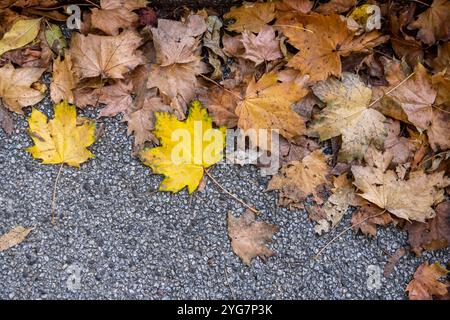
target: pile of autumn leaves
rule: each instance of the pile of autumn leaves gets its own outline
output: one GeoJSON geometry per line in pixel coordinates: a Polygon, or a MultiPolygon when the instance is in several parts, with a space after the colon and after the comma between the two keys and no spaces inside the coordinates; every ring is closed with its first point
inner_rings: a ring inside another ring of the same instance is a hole
{"type": "MultiPolygon", "coordinates": [[[[407,229],[411,248],[415,253],[447,247],[450,242],[450,203],[448,198],[450,179],[447,175],[450,155],[450,59],[449,29],[450,3],[444,0],[435,0],[428,8],[418,10],[417,3],[399,7],[373,2],[356,8],[356,1],[334,0],[314,8],[313,1],[295,0],[249,3],[233,8],[221,18],[206,10],[181,12],[181,21],[157,19],[144,1],[100,0],[100,7],[84,11],[80,33],[74,32],[68,45],[56,25],[16,13],[9,8],[2,11],[0,93],[4,108],[20,114],[24,107],[36,104],[43,99],[47,90],[39,80],[44,71],[51,71],[50,97],[56,105],[54,118],[48,126],[46,117],[35,109],[29,119],[31,136],[36,145],[28,150],[45,163],[66,163],[77,166],[92,156],[86,147],[93,143],[95,123],[77,116],[71,103],[81,109],[89,105],[101,107],[98,117],[110,117],[122,113],[141,159],[157,173],[166,175],[160,189],[176,192],[187,186],[191,193],[199,186],[205,169],[214,163],[201,164],[196,167],[168,164],[168,146],[146,149],[147,144],[157,144],[177,128],[190,126],[191,120],[201,120],[208,128],[212,121],[219,127],[247,129],[277,129],[281,136],[281,168],[269,182],[268,190],[279,190],[279,205],[305,209],[316,223],[315,232],[322,234],[337,226],[350,207],[356,207],[352,217],[353,229],[374,237],[378,226],[396,225],[407,229]],[[39,151],[52,144],[52,134],[62,134],[65,121],[71,124],[73,134],[65,137],[75,145],[67,162],[57,151],[46,154],[39,151]],[[195,102],[185,123],[189,103],[196,98],[203,104],[195,102]],[[14,32],[23,34],[14,45],[14,32]],[[26,33],[21,29],[16,24],[26,24],[26,33]]],[[[233,249],[248,265],[255,256],[265,257],[274,254],[266,247],[277,227],[256,220],[248,213],[241,218],[228,217],[233,249]]],[[[436,280],[447,273],[438,265],[421,265],[408,289],[412,298],[446,297],[449,285],[436,280]]],[[[7,132],[11,127],[7,112],[0,107],[0,122],[7,132]]],[[[258,141],[253,141],[254,147],[263,148],[258,141]]]]}

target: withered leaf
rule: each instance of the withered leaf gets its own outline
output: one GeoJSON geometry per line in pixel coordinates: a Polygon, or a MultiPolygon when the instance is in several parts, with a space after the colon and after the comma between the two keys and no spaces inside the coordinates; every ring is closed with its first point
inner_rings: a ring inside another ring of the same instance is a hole
{"type": "Polygon", "coordinates": [[[441,278],[447,275],[448,271],[437,262],[431,265],[425,262],[418,267],[414,274],[414,278],[408,285],[406,289],[410,300],[432,300],[433,296],[438,297],[446,295],[448,292],[448,285],[438,281],[441,278]]]}
{"type": "Polygon", "coordinates": [[[8,249],[14,246],[19,244],[23,241],[34,228],[27,228],[20,226],[16,226],[9,231],[5,234],[1,236],[0,237],[0,252],[8,249]]]}

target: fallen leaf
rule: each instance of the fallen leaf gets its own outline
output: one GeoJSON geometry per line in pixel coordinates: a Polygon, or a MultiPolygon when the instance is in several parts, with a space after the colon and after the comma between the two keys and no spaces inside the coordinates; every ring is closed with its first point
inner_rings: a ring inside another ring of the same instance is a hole
{"type": "Polygon", "coordinates": [[[395,252],[389,259],[384,268],[383,275],[386,279],[392,273],[396,265],[402,257],[406,254],[406,250],[404,248],[400,248],[395,251],[395,252]]]}
{"type": "Polygon", "coordinates": [[[434,296],[438,297],[447,295],[448,289],[448,285],[438,281],[441,278],[447,275],[449,271],[448,271],[437,262],[431,265],[426,263],[421,264],[417,269],[414,274],[414,278],[408,285],[406,289],[408,296],[410,300],[432,300],[434,296]]]}
{"type": "Polygon", "coordinates": [[[431,45],[440,40],[446,41],[450,39],[450,26],[448,22],[450,18],[450,1],[446,0],[434,0],[431,6],[424,12],[420,14],[417,20],[412,22],[408,27],[410,29],[419,29],[419,30],[416,36],[426,44],[431,45]]]}
{"type": "Polygon", "coordinates": [[[424,249],[429,251],[447,247],[450,243],[450,202],[448,201],[439,204],[436,208],[436,216],[424,223],[418,222],[414,222],[406,225],[406,229],[408,232],[408,241],[413,251],[419,256],[424,249]]]}
{"type": "Polygon", "coordinates": [[[352,8],[356,6],[358,1],[356,0],[332,0],[328,2],[320,5],[318,7],[315,11],[322,14],[330,14],[343,13],[350,10],[352,8]]]}
{"type": "MultiPolygon", "coordinates": [[[[304,134],[306,130],[304,120],[296,113],[292,110],[291,105],[306,95],[308,91],[294,82],[279,83],[277,75],[274,71],[263,75],[263,77],[257,82],[253,79],[247,87],[244,99],[239,103],[236,109],[236,114],[239,118],[238,123],[238,127],[244,130],[272,129],[279,130],[280,134],[287,139],[291,139],[296,136],[304,134]]],[[[264,146],[259,140],[256,144],[264,146]]]]}
{"type": "Polygon", "coordinates": [[[416,152],[420,145],[413,139],[407,138],[400,135],[401,133],[400,122],[392,119],[388,118],[385,123],[387,131],[387,136],[384,142],[384,149],[387,153],[392,154],[392,164],[403,164],[407,163],[411,161],[415,152],[416,152]]]}
{"type": "Polygon", "coordinates": [[[44,34],[46,42],[52,50],[60,56],[63,54],[64,50],[67,46],[67,42],[63,34],[61,29],[58,25],[49,23],[46,27],[44,34]]]}
{"type": "Polygon", "coordinates": [[[400,218],[407,220],[413,220],[423,222],[427,219],[434,217],[435,213],[432,206],[444,200],[444,188],[450,184],[450,179],[445,177],[443,171],[426,175],[423,171],[415,171],[409,173],[409,179],[402,179],[392,170],[386,170],[391,160],[373,147],[365,156],[367,166],[354,165],[351,169],[355,179],[354,184],[361,192],[359,195],[367,200],[388,211],[400,218]]]}
{"type": "Polygon", "coordinates": [[[76,33],[72,35],[70,48],[68,51],[72,58],[73,64],[73,69],[76,75],[81,79],[101,76],[103,78],[123,79],[125,73],[129,72],[139,65],[145,63],[142,53],[137,49],[141,44],[142,40],[134,31],[125,31],[117,36],[102,36],[90,34],[86,36],[76,33]]]}
{"type": "Polygon", "coordinates": [[[269,257],[276,255],[272,250],[268,249],[266,245],[271,242],[273,236],[279,229],[276,225],[270,224],[266,222],[256,221],[254,213],[248,210],[241,217],[237,218],[230,213],[228,213],[227,221],[228,223],[228,232],[231,242],[231,246],[234,253],[239,256],[246,265],[250,267],[252,258],[259,257],[265,261],[269,257]]]}
{"type": "Polygon", "coordinates": [[[353,39],[353,33],[348,29],[345,21],[343,21],[339,15],[334,14],[327,16],[316,14],[312,14],[305,18],[304,25],[300,23],[294,23],[281,27],[283,33],[287,36],[290,43],[295,47],[300,50],[295,56],[290,59],[287,65],[301,71],[302,75],[309,75],[311,82],[313,82],[327,79],[330,75],[341,76],[341,62],[340,57],[349,55],[353,52],[361,52],[366,51],[386,41],[387,37],[380,34],[375,31],[353,39]]]}
{"type": "Polygon", "coordinates": [[[225,144],[224,132],[217,129],[212,129],[212,121],[207,112],[198,101],[193,101],[191,105],[186,122],[179,121],[174,115],[166,113],[156,113],[155,129],[152,133],[160,140],[161,146],[154,148],[146,148],[140,152],[141,161],[146,165],[152,168],[154,173],[164,175],[165,177],[160,186],[159,190],[164,191],[177,192],[187,186],[189,193],[195,192],[202,178],[205,169],[220,161],[223,156],[222,152],[225,144]],[[208,141],[204,140],[205,134],[212,139],[208,141]],[[202,143],[198,145],[199,138],[202,143]]]}
{"type": "Polygon", "coordinates": [[[139,109],[126,114],[124,118],[128,125],[128,135],[134,134],[134,145],[139,146],[143,145],[146,141],[150,141],[157,144],[157,139],[151,131],[154,129],[154,112],[167,112],[171,111],[170,106],[164,104],[159,97],[154,97],[145,100],[143,104],[142,108],[139,109]]]}
{"type": "Polygon", "coordinates": [[[100,110],[99,117],[104,117],[102,116],[110,117],[114,116],[131,108],[133,103],[131,92],[133,89],[133,85],[131,82],[127,83],[124,81],[118,81],[111,85],[101,88],[101,92],[99,98],[99,102],[107,105],[100,110]]]}
{"type": "Polygon", "coordinates": [[[91,12],[91,26],[102,31],[106,34],[112,36],[117,36],[120,30],[124,30],[129,29],[137,25],[139,18],[137,14],[122,7],[121,8],[103,9],[93,8],[91,12]]]}
{"type": "Polygon", "coordinates": [[[326,162],[325,156],[321,150],[316,150],[306,156],[300,161],[294,161],[282,167],[279,174],[272,177],[268,185],[267,190],[280,190],[279,206],[303,207],[303,202],[308,196],[312,194],[315,201],[319,204],[323,203],[323,200],[319,197],[318,187],[328,182],[326,177],[330,169],[326,162]]]}
{"type": "Polygon", "coordinates": [[[12,118],[8,110],[6,110],[6,109],[0,101],[0,126],[8,135],[12,133],[13,132],[13,128],[14,126],[12,118]]]}
{"type": "Polygon", "coordinates": [[[186,22],[172,21],[174,20],[158,19],[158,28],[151,28],[154,43],[156,51],[156,63],[162,67],[165,67],[174,64],[186,64],[198,61],[200,55],[196,52],[200,41],[198,37],[206,31],[207,26],[203,18],[198,15],[189,15],[186,22]]]}
{"type": "Polygon", "coordinates": [[[266,61],[272,61],[283,57],[280,47],[280,41],[276,37],[273,27],[269,26],[264,26],[258,34],[257,36],[252,33],[245,30],[242,34],[242,42],[245,49],[245,53],[241,56],[252,61],[257,65],[258,65],[266,61]]]}
{"type": "Polygon", "coordinates": [[[15,21],[9,31],[5,33],[0,41],[0,56],[6,52],[15,49],[20,48],[26,45],[35,39],[39,33],[41,19],[31,19],[27,20],[19,20],[15,21]]]}
{"type": "Polygon", "coordinates": [[[8,249],[23,242],[28,235],[34,228],[27,228],[20,226],[16,226],[9,231],[5,234],[1,236],[0,237],[0,252],[8,249]]]}
{"type": "Polygon", "coordinates": [[[364,235],[369,236],[376,237],[377,233],[377,226],[386,226],[394,221],[391,216],[389,212],[387,212],[374,205],[368,204],[359,208],[353,213],[351,221],[352,227],[355,232],[361,231],[364,235]]]}
{"type": "Polygon", "coordinates": [[[75,89],[77,81],[72,71],[72,60],[70,55],[66,53],[64,60],[61,60],[61,57],[56,58],[53,63],[53,71],[52,82],[50,86],[50,92],[51,98],[54,103],[58,103],[62,100],[65,100],[69,103],[74,103],[74,97],[72,89],[75,89]]]}
{"type": "Polygon", "coordinates": [[[26,149],[34,158],[43,159],[42,164],[60,164],[64,163],[70,166],[78,167],[82,163],[95,156],[86,148],[94,143],[95,122],[84,118],[77,118],[75,106],[69,104],[64,101],[55,106],[54,111],[55,117],[48,122],[46,115],[34,108],[28,120],[29,128],[29,133],[35,145],[26,149]]]}
{"type": "Polygon", "coordinates": [[[202,98],[214,122],[218,126],[225,126],[228,128],[232,128],[236,127],[238,122],[238,118],[235,112],[236,107],[239,101],[239,92],[227,90],[221,87],[216,86],[207,90],[202,98]]]}
{"type": "Polygon", "coordinates": [[[439,46],[438,47],[438,52],[437,56],[432,62],[433,69],[434,73],[438,73],[443,71],[447,74],[450,75],[450,67],[449,69],[450,61],[450,42],[446,42],[439,46]]]}
{"type": "Polygon", "coordinates": [[[362,159],[369,145],[373,143],[379,146],[382,145],[386,136],[385,123],[385,117],[379,112],[368,107],[372,93],[370,89],[364,85],[357,75],[348,73],[342,74],[342,81],[333,78],[317,83],[313,88],[314,94],[327,103],[327,107],[320,112],[311,128],[312,131],[317,133],[322,141],[341,135],[342,135],[342,146],[339,155],[339,160],[348,161],[355,159],[362,159]]]}
{"type": "Polygon", "coordinates": [[[0,68],[0,96],[2,99],[4,106],[11,111],[18,113],[23,113],[21,108],[33,105],[41,101],[45,97],[44,93],[39,90],[32,88],[33,83],[37,82],[40,78],[45,69],[39,68],[26,67],[15,69],[10,63],[0,68]]]}
{"type": "Polygon", "coordinates": [[[293,13],[291,12],[307,13],[311,11],[314,5],[313,1],[307,0],[281,0],[283,1],[276,2],[277,18],[280,16],[280,11],[284,12],[293,13]]]}
{"type": "Polygon", "coordinates": [[[230,11],[224,15],[224,19],[233,19],[234,22],[226,26],[228,31],[242,32],[247,30],[248,31],[256,33],[259,33],[264,26],[265,26],[275,18],[275,3],[246,3],[239,7],[232,7],[230,11]]]}
{"type": "Polygon", "coordinates": [[[334,178],[334,188],[330,191],[334,192],[323,205],[322,209],[324,213],[324,218],[315,222],[319,223],[314,228],[315,232],[320,235],[323,233],[329,232],[332,228],[336,227],[347,211],[350,205],[354,205],[355,193],[354,188],[346,173],[334,178]]]}

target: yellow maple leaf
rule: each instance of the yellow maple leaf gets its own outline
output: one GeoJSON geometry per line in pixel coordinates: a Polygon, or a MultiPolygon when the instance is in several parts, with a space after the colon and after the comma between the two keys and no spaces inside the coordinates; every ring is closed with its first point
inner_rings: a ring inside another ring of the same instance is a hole
{"type": "Polygon", "coordinates": [[[212,129],[212,120],[199,101],[193,101],[190,105],[190,110],[186,121],[184,122],[178,120],[175,115],[162,112],[155,113],[156,122],[153,134],[160,140],[161,146],[154,148],[147,148],[141,151],[140,156],[142,162],[153,169],[153,173],[162,174],[166,177],[162,182],[159,189],[161,191],[166,191],[177,192],[187,186],[190,194],[196,190],[203,176],[204,170],[222,159],[225,140],[224,139],[224,128],[216,129],[212,129]]]}
{"type": "Polygon", "coordinates": [[[35,145],[26,149],[35,158],[43,159],[43,164],[59,164],[64,163],[75,167],[95,156],[86,148],[94,143],[95,122],[85,118],[77,118],[75,106],[68,104],[65,100],[54,107],[54,118],[47,122],[47,116],[38,110],[33,108],[31,115],[28,120],[29,126],[29,133],[35,145]]]}

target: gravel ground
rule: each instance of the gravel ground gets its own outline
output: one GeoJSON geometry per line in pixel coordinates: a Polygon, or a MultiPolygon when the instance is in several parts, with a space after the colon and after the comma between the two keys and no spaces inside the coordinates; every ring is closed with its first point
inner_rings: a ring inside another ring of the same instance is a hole
{"type": "MultiPolygon", "coordinates": [[[[127,138],[125,125],[117,119],[104,119],[106,133],[91,149],[97,157],[77,169],[64,167],[58,189],[58,225],[54,226],[50,223],[52,188],[59,166],[42,165],[23,150],[32,144],[26,133],[26,123],[23,117],[15,116],[16,130],[12,136],[7,136],[0,129],[0,235],[16,225],[35,226],[34,230],[22,244],[0,253],[0,299],[234,299],[405,299],[404,289],[411,278],[416,267],[423,261],[448,261],[449,249],[442,250],[417,258],[410,254],[403,258],[388,278],[381,277],[381,284],[376,288],[367,287],[368,267],[382,270],[390,254],[406,244],[406,234],[394,228],[380,229],[377,240],[347,232],[326,250],[319,261],[312,260],[312,256],[329,240],[350,224],[348,215],[333,232],[321,237],[316,236],[305,212],[277,208],[275,193],[264,192],[268,179],[261,177],[255,167],[217,166],[210,173],[227,188],[262,211],[261,219],[277,224],[280,228],[271,246],[278,254],[265,263],[256,258],[251,267],[245,266],[231,250],[226,229],[226,213],[230,211],[237,215],[243,213],[244,208],[222,192],[213,183],[208,183],[204,193],[195,193],[191,198],[186,191],[175,194],[155,192],[162,177],[154,175],[136,159],[131,157],[131,138],[127,138]],[[71,282],[76,277],[79,281],[71,282]]],[[[51,115],[48,98],[38,108],[51,115]]],[[[86,115],[95,117],[95,112],[87,110],[86,115]]]]}

